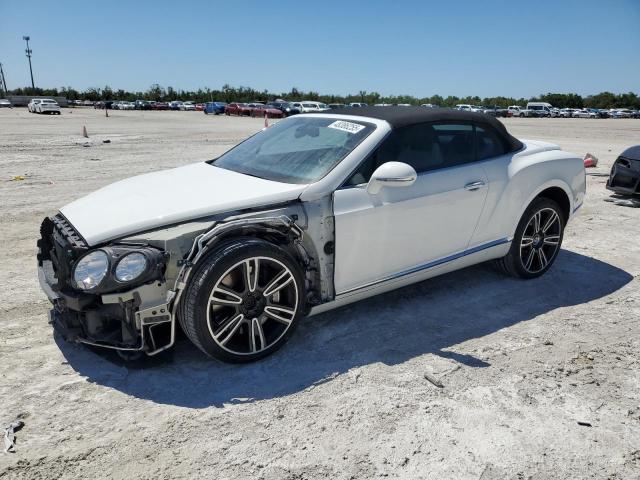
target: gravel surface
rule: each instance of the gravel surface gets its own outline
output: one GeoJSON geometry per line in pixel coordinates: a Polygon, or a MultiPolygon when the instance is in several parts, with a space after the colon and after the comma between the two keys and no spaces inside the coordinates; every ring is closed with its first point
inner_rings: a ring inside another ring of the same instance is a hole
{"type": "Polygon", "coordinates": [[[606,174],[621,149],[640,142],[640,120],[506,119],[507,128],[518,137],[551,141],[582,156],[588,151],[600,159],[598,168],[589,170],[587,199],[577,219],[568,227],[562,252],[551,272],[536,281],[514,281],[482,265],[430,280],[303,321],[291,341],[275,355],[254,365],[228,366],[207,359],[183,337],[169,354],[133,365],[121,362],[117,356],[66,343],[54,337],[45,317],[49,306],[36,281],[35,244],[41,219],[69,201],[113,181],[133,175],[211,158],[263,127],[262,119],[205,116],[199,112],[110,112],[64,108],[61,116],[37,116],[20,109],[0,110],[0,326],[1,381],[0,386],[0,421],[3,427],[20,417],[26,425],[17,433],[16,453],[0,455],[0,478],[39,479],[105,478],[330,479],[408,478],[457,479],[640,479],[640,210],[604,202],[606,174]],[[90,138],[80,135],[85,125],[90,138]]]}

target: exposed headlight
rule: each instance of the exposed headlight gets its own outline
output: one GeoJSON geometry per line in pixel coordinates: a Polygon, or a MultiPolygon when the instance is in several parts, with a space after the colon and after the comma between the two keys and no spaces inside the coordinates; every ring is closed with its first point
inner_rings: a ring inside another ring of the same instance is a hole
{"type": "Polygon", "coordinates": [[[147,269],[147,259],[143,254],[135,252],[125,255],[118,263],[116,267],[115,274],[116,279],[121,282],[127,282],[133,280],[141,275],[147,269]]]}
{"type": "Polygon", "coordinates": [[[73,274],[73,278],[76,288],[83,290],[89,290],[98,286],[108,272],[109,262],[107,254],[101,250],[96,250],[82,257],[75,267],[73,274]]]}

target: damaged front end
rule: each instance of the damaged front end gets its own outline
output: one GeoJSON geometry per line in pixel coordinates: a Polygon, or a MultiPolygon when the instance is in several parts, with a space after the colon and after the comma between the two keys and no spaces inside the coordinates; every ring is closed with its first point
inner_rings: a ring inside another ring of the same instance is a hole
{"type": "Polygon", "coordinates": [[[125,244],[115,244],[92,250],[83,238],[63,216],[59,214],[44,220],[41,226],[41,237],[38,241],[38,275],[41,286],[54,306],[49,315],[51,322],[66,340],[129,352],[143,352],[152,355],[168,348],[174,343],[175,331],[169,310],[165,274],[167,255],[162,250],[149,245],[125,244]],[[104,261],[104,274],[95,285],[85,285],[76,278],[75,270],[84,258],[96,251],[104,261]],[[134,276],[117,274],[118,265],[131,254],[136,254],[144,266],[134,276]]]}
{"type": "Polygon", "coordinates": [[[295,221],[307,218],[299,203],[276,209],[205,218],[140,233],[100,246],[91,247],[62,214],[44,219],[41,228],[41,237],[38,241],[38,274],[41,287],[53,304],[49,320],[66,340],[133,353],[137,352],[154,355],[174,345],[181,296],[189,283],[193,269],[203,257],[220,243],[233,237],[257,236],[279,244],[290,251],[300,262],[306,274],[305,287],[308,297],[306,302],[310,307],[333,295],[331,285],[320,286],[321,275],[332,279],[333,262],[326,259],[333,256],[322,251],[320,261],[313,241],[303,235],[302,227],[322,239],[332,240],[333,224],[321,222],[312,228],[303,220],[304,227],[295,221]],[[133,279],[118,279],[118,266],[131,254],[142,255],[147,260],[145,269],[133,279]],[[93,256],[102,257],[104,276],[99,279],[84,278],[95,270],[100,261],[87,262],[93,256]],[[317,230],[325,233],[319,236],[317,230]]]}

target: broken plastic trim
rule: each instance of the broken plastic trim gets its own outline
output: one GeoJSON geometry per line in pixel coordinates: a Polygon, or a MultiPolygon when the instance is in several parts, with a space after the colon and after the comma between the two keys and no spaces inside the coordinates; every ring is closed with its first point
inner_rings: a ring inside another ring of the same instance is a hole
{"type": "Polygon", "coordinates": [[[274,217],[262,217],[233,220],[215,225],[211,230],[196,237],[191,250],[185,259],[175,281],[174,288],[170,293],[174,297],[168,303],[170,307],[172,327],[172,331],[175,331],[176,314],[182,294],[188,282],[193,268],[199,261],[209,250],[220,236],[229,231],[246,226],[254,225],[269,226],[277,228],[285,227],[288,230],[293,232],[299,239],[303,239],[303,232],[299,226],[289,217],[285,215],[274,217]]]}

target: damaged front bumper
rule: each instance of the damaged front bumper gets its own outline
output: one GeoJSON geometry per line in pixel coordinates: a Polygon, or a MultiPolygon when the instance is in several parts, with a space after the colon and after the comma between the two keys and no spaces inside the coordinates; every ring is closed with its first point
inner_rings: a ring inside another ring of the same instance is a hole
{"type": "Polygon", "coordinates": [[[615,161],[605,188],[619,194],[626,195],[640,195],[640,160],[620,156],[615,161]]]}
{"type": "MultiPolygon", "coordinates": [[[[172,346],[175,339],[175,319],[170,310],[172,294],[168,289],[164,275],[165,256],[163,252],[143,245],[116,245],[101,247],[103,251],[111,253],[113,259],[123,258],[129,251],[142,252],[148,260],[147,270],[140,275],[140,284],[133,280],[118,284],[106,274],[101,285],[90,291],[81,291],[73,287],[71,280],[74,264],[91,249],[85,240],[64,217],[59,214],[45,219],[41,226],[41,236],[38,242],[38,277],[41,288],[54,306],[49,315],[50,321],[66,340],[128,352],[141,352],[154,355],[172,346]]],[[[110,272],[116,267],[110,263],[110,272]]]]}
{"type": "Polygon", "coordinates": [[[68,341],[127,352],[140,352],[150,355],[154,355],[171,347],[175,341],[175,319],[171,313],[165,284],[161,282],[141,286],[125,292],[99,295],[73,294],[54,291],[49,262],[45,261],[38,269],[38,275],[40,286],[54,306],[49,313],[49,323],[68,341]]]}

